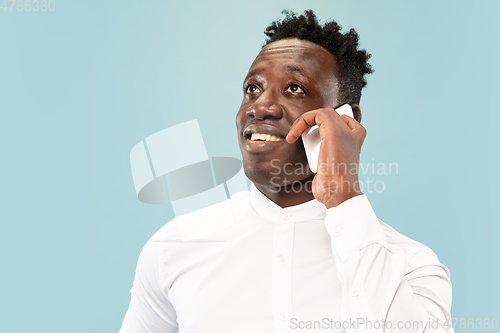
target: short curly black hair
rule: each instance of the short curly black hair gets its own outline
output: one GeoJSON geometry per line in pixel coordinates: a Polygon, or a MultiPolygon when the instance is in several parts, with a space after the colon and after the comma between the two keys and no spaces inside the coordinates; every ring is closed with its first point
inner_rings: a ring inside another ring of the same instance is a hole
{"type": "Polygon", "coordinates": [[[364,50],[358,50],[358,42],[359,38],[355,29],[351,29],[346,33],[340,32],[341,26],[335,21],[326,22],[323,26],[320,25],[313,10],[306,10],[304,15],[297,16],[293,11],[283,10],[286,18],[281,21],[275,21],[267,27],[264,33],[269,37],[266,41],[263,47],[271,43],[282,39],[295,37],[304,40],[310,41],[323,47],[333,54],[339,66],[340,73],[339,92],[339,101],[341,104],[348,103],[354,103],[359,104],[361,97],[361,90],[367,83],[363,75],[374,72],[367,60],[372,56],[364,50]]]}

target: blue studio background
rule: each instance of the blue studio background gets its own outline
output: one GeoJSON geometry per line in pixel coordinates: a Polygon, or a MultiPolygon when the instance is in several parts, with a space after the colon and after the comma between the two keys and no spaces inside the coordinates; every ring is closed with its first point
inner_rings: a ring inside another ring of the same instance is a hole
{"type": "Polygon", "coordinates": [[[240,157],[234,121],[242,96],[242,80],[265,39],[263,31],[271,21],[282,17],[281,9],[314,9],[322,22],[334,18],[346,29],[355,27],[360,34],[361,46],[371,53],[375,73],[369,76],[361,103],[364,125],[369,132],[362,153],[362,163],[398,163],[397,175],[361,175],[385,183],[384,191],[366,193],[379,217],[402,233],[431,247],[451,271],[454,294],[452,316],[456,318],[499,318],[499,218],[492,212],[498,201],[498,173],[494,166],[498,161],[498,104],[495,98],[499,90],[498,42],[500,5],[498,1],[307,1],[159,1],[83,1],[55,0],[55,10],[21,11],[9,1],[0,0],[1,51],[0,55],[1,165],[0,253],[2,265],[1,332],[118,332],[128,306],[137,257],[148,238],[174,216],[171,205],[148,205],[137,201],[131,176],[129,152],[136,143],[157,131],[193,119],[198,119],[209,156],[240,157]]]}

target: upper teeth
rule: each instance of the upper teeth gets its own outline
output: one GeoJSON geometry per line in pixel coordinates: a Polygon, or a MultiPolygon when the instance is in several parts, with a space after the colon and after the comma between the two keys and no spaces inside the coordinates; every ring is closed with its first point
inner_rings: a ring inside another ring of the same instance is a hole
{"type": "Polygon", "coordinates": [[[271,141],[282,141],[283,139],[279,137],[272,135],[269,134],[253,133],[250,140],[254,140],[271,141]]]}

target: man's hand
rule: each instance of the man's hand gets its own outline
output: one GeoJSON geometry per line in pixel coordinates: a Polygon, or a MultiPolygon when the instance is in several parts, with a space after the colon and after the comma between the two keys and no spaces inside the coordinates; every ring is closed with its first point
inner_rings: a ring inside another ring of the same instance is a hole
{"type": "Polygon", "coordinates": [[[341,116],[333,109],[317,109],[305,113],[295,120],[286,137],[288,143],[294,143],[306,129],[318,124],[322,141],[319,154],[317,173],[313,179],[312,188],[314,197],[328,208],[335,207],[341,203],[355,196],[362,194],[359,187],[358,176],[359,162],[361,147],[366,136],[366,129],[356,120],[346,115],[341,116]]]}

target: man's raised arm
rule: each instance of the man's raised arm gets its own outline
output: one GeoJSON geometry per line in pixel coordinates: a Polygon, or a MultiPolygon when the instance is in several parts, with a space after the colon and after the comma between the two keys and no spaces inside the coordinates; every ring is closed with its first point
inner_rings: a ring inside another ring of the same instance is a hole
{"type": "Polygon", "coordinates": [[[430,249],[419,243],[410,240],[394,231],[377,219],[366,196],[361,195],[352,198],[333,208],[328,209],[325,223],[332,240],[332,248],[342,285],[342,319],[349,324],[346,332],[452,332],[450,315],[452,296],[451,282],[448,269],[440,263],[437,257],[430,249]]]}

